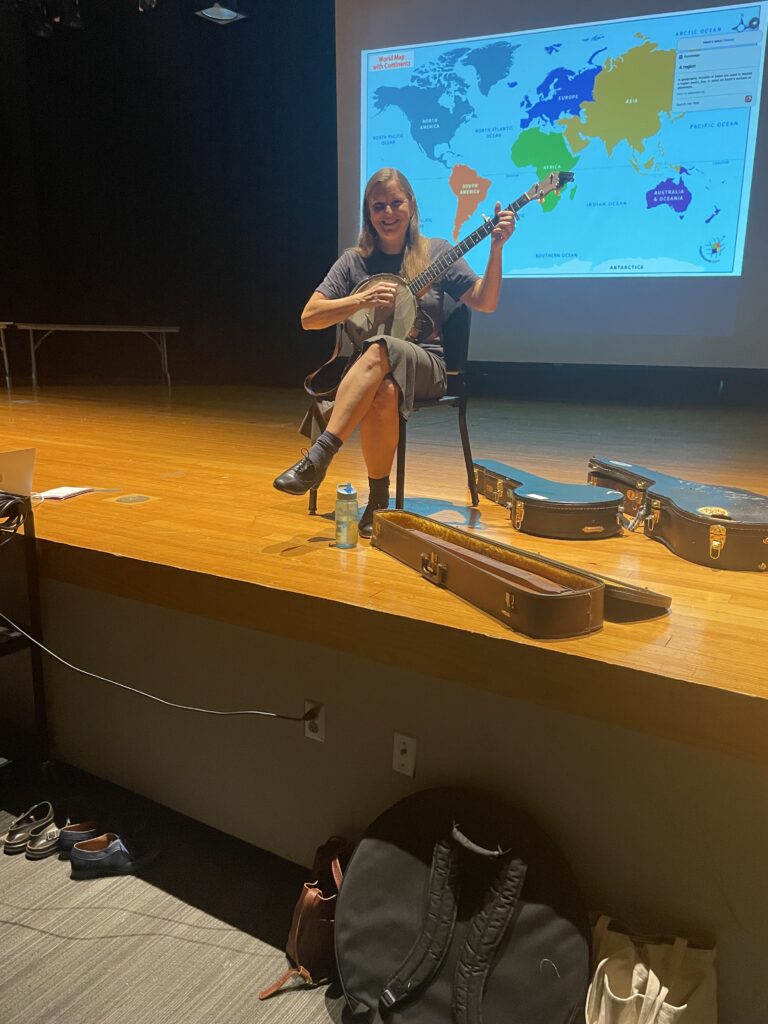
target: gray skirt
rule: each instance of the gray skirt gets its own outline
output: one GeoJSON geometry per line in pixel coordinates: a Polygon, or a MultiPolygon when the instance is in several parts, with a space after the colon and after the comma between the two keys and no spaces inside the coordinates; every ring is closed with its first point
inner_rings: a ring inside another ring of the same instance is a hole
{"type": "Polygon", "coordinates": [[[438,398],[446,393],[447,385],[446,367],[443,360],[415,343],[386,335],[381,335],[368,339],[364,344],[364,350],[374,343],[382,343],[386,345],[391,371],[389,375],[397,385],[400,393],[399,414],[407,421],[412,411],[415,401],[438,398]]]}

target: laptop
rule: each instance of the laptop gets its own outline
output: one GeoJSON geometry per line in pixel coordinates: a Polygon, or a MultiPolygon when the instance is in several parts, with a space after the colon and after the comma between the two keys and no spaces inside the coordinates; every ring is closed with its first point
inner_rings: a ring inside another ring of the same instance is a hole
{"type": "Polygon", "coordinates": [[[29,497],[32,491],[32,483],[36,449],[25,449],[13,451],[0,452],[0,493],[5,493],[29,497]]]}

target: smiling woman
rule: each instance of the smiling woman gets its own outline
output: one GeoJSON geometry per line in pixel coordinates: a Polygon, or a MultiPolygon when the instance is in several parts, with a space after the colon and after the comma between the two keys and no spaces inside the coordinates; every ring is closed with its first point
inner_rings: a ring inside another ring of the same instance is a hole
{"type": "MultiPolygon", "coordinates": [[[[446,391],[446,374],[441,337],[443,298],[445,293],[477,310],[490,313],[496,308],[501,280],[501,249],[514,230],[514,214],[496,204],[497,223],[492,232],[489,261],[482,279],[460,258],[419,297],[421,317],[406,339],[382,331],[366,338],[340,385],[327,427],[304,457],[274,480],[276,489],[298,495],[319,487],[334,456],[359,423],[362,449],[369,476],[369,500],[360,522],[360,536],[371,537],[374,510],[388,507],[389,475],[398,441],[399,417],[409,418],[415,400],[439,397],[446,391]]],[[[408,179],[395,168],[382,168],[367,182],[362,205],[362,227],[357,247],[344,251],[307,302],[301,317],[303,327],[309,331],[339,324],[361,314],[375,324],[379,314],[393,315],[404,281],[412,281],[452,246],[443,239],[426,239],[420,233],[418,203],[408,179]]]]}

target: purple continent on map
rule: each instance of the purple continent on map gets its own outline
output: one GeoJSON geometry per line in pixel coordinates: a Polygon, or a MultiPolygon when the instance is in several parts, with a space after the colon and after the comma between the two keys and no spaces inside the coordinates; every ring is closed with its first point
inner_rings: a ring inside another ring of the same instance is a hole
{"type": "Polygon", "coordinates": [[[676,181],[670,178],[660,182],[646,193],[646,200],[647,208],[651,209],[664,205],[668,206],[677,213],[681,215],[688,209],[693,196],[681,177],[676,181]]]}

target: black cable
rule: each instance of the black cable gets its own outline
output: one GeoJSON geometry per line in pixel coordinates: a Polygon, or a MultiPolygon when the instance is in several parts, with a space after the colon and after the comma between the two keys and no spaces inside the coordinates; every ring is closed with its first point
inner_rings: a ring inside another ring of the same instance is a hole
{"type": "Polygon", "coordinates": [[[0,547],[9,542],[22,526],[26,518],[26,504],[23,499],[5,492],[0,492],[0,535],[4,535],[0,540],[0,547]]]}
{"type": "Polygon", "coordinates": [[[304,722],[312,720],[317,717],[318,707],[310,708],[301,716],[290,716],[268,711],[258,710],[248,710],[220,711],[189,706],[172,702],[86,670],[70,663],[49,649],[19,626],[5,614],[0,611],[0,618],[6,621],[15,630],[50,656],[71,670],[136,694],[169,707],[187,711],[218,716],[237,716],[248,715],[269,717],[287,721],[304,722]]]}

